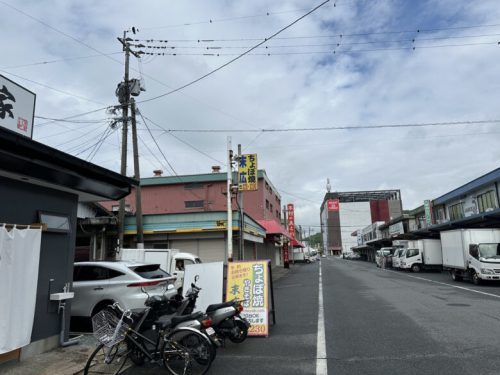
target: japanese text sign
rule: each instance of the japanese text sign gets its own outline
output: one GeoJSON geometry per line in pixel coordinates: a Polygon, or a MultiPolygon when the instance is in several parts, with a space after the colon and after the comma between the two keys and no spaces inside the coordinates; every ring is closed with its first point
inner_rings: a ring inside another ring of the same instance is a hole
{"type": "Polygon", "coordinates": [[[427,225],[431,225],[432,223],[432,209],[431,202],[430,200],[426,200],[425,199],[424,204],[425,220],[427,225]]]}
{"type": "Polygon", "coordinates": [[[4,127],[15,132],[32,138],[34,113],[35,107],[35,101],[36,95],[26,89],[1,75],[0,76],[0,126],[4,127]]]}
{"type": "Polygon", "coordinates": [[[288,243],[286,242],[284,243],[283,244],[283,248],[282,246],[283,252],[283,262],[286,263],[284,264],[289,263],[289,250],[288,243]]]}
{"type": "Polygon", "coordinates": [[[241,315],[247,319],[251,325],[248,335],[253,336],[268,336],[269,328],[268,316],[269,312],[268,289],[269,284],[268,261],[253,261],[249,262],[232,262],[228,263],[227,278],[226,300],[229,301],[233,299],[243,300],[242,304],[244,308],[241,315]]]}
{"type": "Polygon", "coordinates": [[[242,154],[239,161],[238,174],[238,190],[243,191],[258,190],[258,174],[257,163],[257,154],[242,154]]]}
{"type": "Polygon", "coordinates": [[[295,237],[295,229],[294,210],[294,205],[292,204],[288,204],[287,207],[287,217],[288,231],[290,236],[294,241],[295,237]]]}
{"type": "Polygon", "coordinates": [[[328,211],[332,211],[337,212],[339,211],[339,200],[337,199],[329,199],[327,202],[328,211]]]}

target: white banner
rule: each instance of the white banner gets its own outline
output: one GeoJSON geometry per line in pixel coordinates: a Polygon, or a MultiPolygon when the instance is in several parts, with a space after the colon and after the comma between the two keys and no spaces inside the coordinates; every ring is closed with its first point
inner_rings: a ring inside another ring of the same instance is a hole
{"type": "Polygon", "coordinates": [[[41,229],[19,229],[15,228],[9,231],[3,225],[0,230],[0,354],[14,350],[30,344],[35,311],[41,241],[41,229]]]}
{"type": "Polygon", "coordinates": [[[210,263],[188,264],[185,269],[183,291],[184,296],[193,282],[196,275],[198,275],[199,279],[196,283],[197,286],[202,288],[197,301],[195,311],[205,311],[209,304],[222,303],[223,291],[223,262],[214,262],[210,263]]]}

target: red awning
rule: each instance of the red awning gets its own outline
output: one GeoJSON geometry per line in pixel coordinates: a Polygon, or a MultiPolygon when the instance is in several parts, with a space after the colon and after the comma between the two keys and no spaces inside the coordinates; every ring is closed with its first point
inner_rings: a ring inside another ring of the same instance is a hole
{"type": "Polygon", "coordinates": [[[305,245],[301,242],[295,239],[290,241],[290,246],[294,247],[298,247],[305,248],[305,245]]]}
{"type": "Polygon", "coordinates": [[[274,220],[257,220],[257,221],[261,226],[265,228],[267,234],[282,235],[286,236],[287,238],[291,238],[285,229],[278,221],[274,220]]]}

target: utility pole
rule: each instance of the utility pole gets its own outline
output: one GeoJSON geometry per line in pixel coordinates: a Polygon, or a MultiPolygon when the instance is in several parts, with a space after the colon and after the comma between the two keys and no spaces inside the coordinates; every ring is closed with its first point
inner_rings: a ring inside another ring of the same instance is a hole
{"type": "Polygon", "coordinates": [[[233,244],[232,221],[232,167],[233,153],[231,147],[231,138],[229,135],[227,138],[227,153],[228,157],[227,172],[227,256],[226,258],[229,263],[233,260],[233,244]]]}
{"type": "MultiPolygon", "coordinates": [[[[123,32],[123,40],[119,39],[123,46],[123,50],[125,53],[125,68],[124,81],[125,93],[124,98],[119,98],[119,100],[122,105],[122,133],[121,156],[121,175],[126,176],[127,168],[127,154],[128,120],[128,104],[130,96],[130,92],[128,84],[129,80],[129,66],[130,50],[127,42],[126,41],[126,31],[123,32]]],[[[125,198],[122,198],[119,204],[118,227],[119,237],[119,249],[123,249],[124,231],[125,205],[125,198]]]]}
{"type": "MultiPolygon", "coordinates": [[[[240,229],[239,250],[239,260],[243,260],[244,258],[244,209],[243,190],[238,190],[238,197],[237,195],[238,201],[239,210],[240,224],[240,229]]],[[[238,144],[238,168],[239,166],[240,161],[241,163],[242,153],[241,144],[238,144]]]]}
{"type": "Polygon", "coordinates": [[[136,209],[137,246],[138,249],[144,249],[143,223],[142,216],[142,200],[141,196],[140,175],[140,170],[138,148],[137,126],[136,121],[136,112],[135,99],[131,97],[131,109],[132,135],[133,147],[134,169],[134,175],[135,179],[139,181],[139,185],[135,187],[136,209]]]}
{"type": "MultiPolygon", "coordinates": [[[[127,40],[127,30],[123,34],[123,39],[118,38],[123,47],[125,54],[125,69],[123,85],[119,84],[119,88],[117,91],[118,98],[122,108],[122,135],[121,158],[121,174],[126,177],[127,171],[127,158],[128,136],[128,108],[131,103],[131,97],[129,73],[129,62],[131,52],[135,57],[140,58],[140,55],[130,50],[129,40],[127,40]],[[121,85],[123,91],[119,90],[121,85]]],[[[118,223],[118,241],[119,249],[123,248],[124,236],[125,202],[125,198],[121,198],[119,206],[118,223]]],[[[136,218],[140,218],[137,222],[138,246],[143,246],[142,213],[140,195],[140,185],[136,190],[136,218]],[[137,202],[137,194],[139,194],[139,199],[137,202]],[[141,237],[139,240],[139,232],[141,237]]],[[[132,115],[133,136],[134,148],[134,172],[135,178],[140,179],[138,154],[137,145],[137,140],[135,112],[135,102],[133,102],[132,115]]]]}

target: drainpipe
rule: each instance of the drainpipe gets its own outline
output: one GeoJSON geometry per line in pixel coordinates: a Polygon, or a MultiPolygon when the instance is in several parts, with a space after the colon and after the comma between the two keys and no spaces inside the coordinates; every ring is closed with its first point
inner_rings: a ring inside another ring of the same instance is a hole
{"type": "MultiPolygon", "coordinates": [[[[61,329],[59,337],[59,343],[61,347],[66,347],[78,344],[79,342],[78,338],[73,339],[68,341],[65,341],[65,333],[66,329],[65,324],[65,308],[66,302],[66,300],[59,301],[58,313],[61,315],[61,329]]],[[[69,290],[69,283],[66,283],[65,287],[63,288],[64,292],[70,291],[69,290]]]]}

